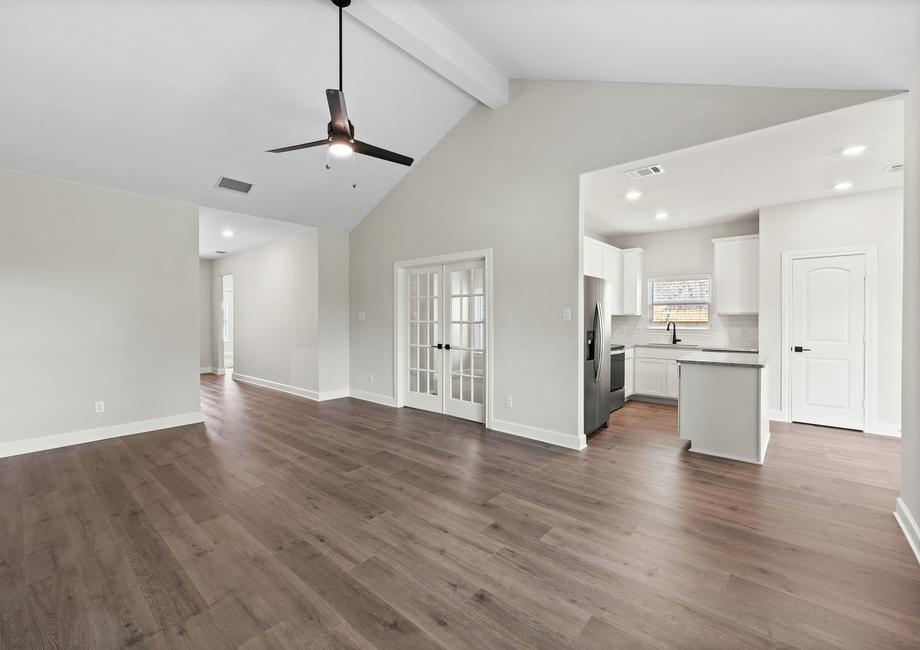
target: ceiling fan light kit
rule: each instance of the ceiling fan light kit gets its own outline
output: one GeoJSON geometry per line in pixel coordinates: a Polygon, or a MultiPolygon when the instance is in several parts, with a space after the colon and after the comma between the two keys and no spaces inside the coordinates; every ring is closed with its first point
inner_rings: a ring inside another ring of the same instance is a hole
{"type": "MultiPolygon", "coordinates": [[[[348,118],[342,86],[342,17],[343,9],[351,4],[351,0],[330,0],[339,9],[339,89],[326,89],[326,97],[330,112],[330,121],[327,126],[327,138],[295,145],[268,150],[269,153],[280,153],[321,146],[328,146],[328,153],[337,158],[346,158],[356,153],[407,166],[412,166],[413,158],[359,141],[354,138],[355,131],[354,126],[348,118]]],[[[330,168],[327,162],[326,169],[330,168]]]]}

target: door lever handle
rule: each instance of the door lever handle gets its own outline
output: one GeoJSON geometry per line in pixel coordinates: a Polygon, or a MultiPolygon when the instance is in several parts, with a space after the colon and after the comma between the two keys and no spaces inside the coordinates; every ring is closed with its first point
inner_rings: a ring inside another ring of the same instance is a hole
{"type": "Polygon", "coordinates": [[[798,353],[802,352],[806,352],[811,351],[811,349],[802,347],[803,346],[794,346],[791,350],[798,353]]]}
{"type": "Polygon", "coordinates": [[[444,344],[439,343],[440,344],[433,344],[429,346],[432,348],[442,349],[444,344]]]}

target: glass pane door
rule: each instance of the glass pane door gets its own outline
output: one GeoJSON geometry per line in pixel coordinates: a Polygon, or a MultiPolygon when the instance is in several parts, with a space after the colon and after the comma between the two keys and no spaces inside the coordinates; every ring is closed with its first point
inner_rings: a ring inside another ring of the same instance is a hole
{"type": "Polygon", "coordinates": [[[485,383],[486,379],[486,309],[484,267],[483,260],[445,266],[446,283],[449,293],[448,320],[449,330],[447,339],[450,347],[449,389],[446,396],[445,413],[484,422],[485,383]]]}
{"type": "Polygon", "coordinates": [[[407,270],[407,328],[406,405],[442,412],[441,385],[442,350],[437,348],[441,332],[441,307],[440,300],[442,271],[441,266],[407,270]]]}

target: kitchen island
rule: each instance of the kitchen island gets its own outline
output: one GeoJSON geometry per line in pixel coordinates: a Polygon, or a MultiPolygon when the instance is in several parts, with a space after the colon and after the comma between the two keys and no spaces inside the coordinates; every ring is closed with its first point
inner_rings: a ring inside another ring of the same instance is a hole
{"type": "Polygon", "coordinates": [[[767,361],[760,354],[709,351],[689,353],[676,360],[679,370],[678,419],[679,436],[691,442],[690,451],[698,453],[763,465],[770,434],[766,399],[767,389],[767,361]]]}

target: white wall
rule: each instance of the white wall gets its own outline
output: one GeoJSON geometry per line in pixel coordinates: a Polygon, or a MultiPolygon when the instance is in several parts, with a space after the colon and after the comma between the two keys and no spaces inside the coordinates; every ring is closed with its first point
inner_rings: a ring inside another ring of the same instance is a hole
{"type": "Polygon", "coordinates": [[[198,383],[198,208],[189,204],[8,171],[0,171],[0,360],[0,456],[201,420],[198,383]],[[105,401],[105,413],[94,415],[94,401],[105,401]]]}
{"type": "Polygon", "coordinates": [[[920,513],[920,402],[917,392],[920,381],[920,258],[917,253],[920,249],[920,72],[914,78],[906,106],[905,178],[904,197],[904,297],[903,331],[904,335],[902,370],[903,374],[901,495],[897,505],[898,517],[920,561],[920,527],[916,524],[920,513]]]}
{"type": "MultiPolygon", "coordinates": [[[[643,285],[643,311],[641,316],[613,316],[611,341],[628,344],[652,342],[669,342],[671,333],[650,329],[648,323],[646,287],[649,278],[698,274],[714,274],[714,245],[710,240],[714,238],[754,234],[758,232],[757,218],[693,228],[621,236],[612,238],[607,242],[619,248],[642,248],[644,272],[643,285]]],[[[758,340],[758,316],[720,316],[712,309],[709,330],[694,330],[687,327],[680,328],[679,337],[685,343],[739,347],[756,347],[758,340]]]]}
{"type": "Polygon", "coordinates": [[[513,81],[509,106],[496,110],[477,105],[350,233],[351,388],[393,399],[393,262],[475,249],[494,249],[493,408],[496,428],[577,445],[583,437],[579,430],[580,337],[578,320],[562,321],[562,308],[577,309],[581,283],[579,197],[579,174],[878,98],[882,93],[581,82],[513,81]],[[504,395],[513,395],[514,408],[505,408],[504,395]],[[359,310],[367,313],[367,321],[357,321],[359,310]]]}
{"type": "Polygon", "coordinates": [[[199,264],[198,306],[199,326],[199,364],[202,371],[212,368],[212,340],[213,316],[211,290],[212,264],[210,260],[200,259],[199,264]]]}
{"type": "Polygon", "coordinates": [[[760,213],[760,351],[770,356],[770,408],[774,411],[783,410],[781,373],[782,361],[782,305],[781,254],[785,252],[869,245],[878,245],[878,354],[877,423],[870,423],[870,430],[882,433],[898,431],[901,419],[901,347],[903,212],[903,193],[900,188],[763,208],[760,213]]]}
{"type": "MultiPolygon", "coordinates": [[[[220,315],[221,275],[233,274],[234,324],[234,377],[290,391],[316,400],[347,396],[348,336],[347,311],[348,297],[347,234],[311,229],[234,255],[212,261],[212,310],[220,315]]],[[[223,359],[219,319],[214,319],[212,353],[214,359],[223,359]]]]}

